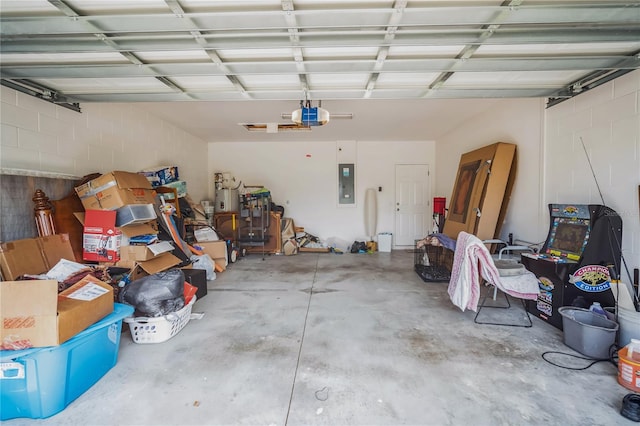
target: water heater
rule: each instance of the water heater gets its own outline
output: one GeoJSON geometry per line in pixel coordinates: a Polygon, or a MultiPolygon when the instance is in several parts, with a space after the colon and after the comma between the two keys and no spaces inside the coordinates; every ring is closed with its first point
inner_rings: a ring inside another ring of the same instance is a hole
{"type": "Polygon", "coordinates": [[[238,211],[239,203],[239,193],[237,189],[220,188],[216,190],[215,203],[215,212],[233,212],[238,211]]]}

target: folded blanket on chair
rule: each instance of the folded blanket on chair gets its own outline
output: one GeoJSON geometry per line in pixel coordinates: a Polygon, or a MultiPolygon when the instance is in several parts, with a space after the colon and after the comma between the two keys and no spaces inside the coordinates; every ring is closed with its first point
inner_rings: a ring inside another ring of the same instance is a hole
{"type": "Polygon", "coordinates": [[[466,309],[477,310],[480,291],[481,278],[494,285],[502,291],[514,297],[533,300],[537,299],[539,289],[537,277],[528,271],[524,275],[513,277],[500,277],[499,272],[496,267],[489,251],[483,242],[474,235],[464,232],[460,232],[456,242],[456,247],[448,290],[452,302],[463,311],[466,309]]]}

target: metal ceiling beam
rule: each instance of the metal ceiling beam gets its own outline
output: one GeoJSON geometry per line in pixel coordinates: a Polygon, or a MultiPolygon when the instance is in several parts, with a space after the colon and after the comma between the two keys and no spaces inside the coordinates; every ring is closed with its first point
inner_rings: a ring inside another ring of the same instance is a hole
{"type": "Polygon", "coordinates": [[[60,106],[74,111],[80,113],[81,109],[79,103],[72,101],[65,96],[50,88],[31,81],[19,79],[13,80],[0,79],[0,85],[11,88],[17,91],[60,106]]]}
{"type": "MultiPolygon", "coordinates": [[[[110,15],[78,16],[71,20],[64,16],[21,17],[5,16],[0,18],[3,33],[7,35],[43,35],[82,34],[93,33],[86,28],[88,23],[100,26],[105,33],[137,33],[182,32],[190,30],[188,21],[197,22],[200,31],[250,31],[258,29],[280,29],[286,31],[288,26],[283,18],[281,10],[240,10],[185,13],[179,18],[172,13],[126,13],[110,15]]],[[[494,17],[508,10],[511,14],[504,24],[516,25],[544,23],[548,24],[596,24],[600,23],[637,24],[639,20],[638,12],[640,5],[637,1],[610,1],[606,3],[566,5],[543,4],[512,6],[462,6],[412,7],[399,23],[398,27],[458,26],[462,25],[473,26],[492,25],[494,17]]],[[[295,10],[290,12],[297,18],[299,30],[323,28],[327,29],[384,27],[388,22],[390,10],[386,8],[341,8],[334,3],[334,8],[320,8],[316,10],[295,10]]],[[[54,5],[62,0],[52,0],[54,5]]]]}
{"type": "MultiPolygon", "coordinates": [[[[139,66],[143,65],[143,62],[133,53],[129,51],[121,51],[116,43],[110,39],[108,35],[104,34],[101,28],[90,19],[88,20],[82,20],[82,22],[100,42],[113,49],[134,65],[139,66]]],[[[75,21],[81,19],[81,15],[63,0],[48,0],[48,2],[54,6],[68,17],[72,18],[75,21]]],[[[184,90],[167,76],[155,76],[156,79],[174,91],[184,92],[184,90]]],[[[154,73],[153,67],[149,67],[148,69],[150,73],[154,73]]]]}
{"type": "MultiPolygon", "coordinates": [[[[141,91],[102,93],[76,93],[69,95],[80,102],[160,102],[183,101],[240,101],[244,99],[236,90],[231,91],[191,91],[191,98],[179,93],[149,93],[141,91]]],[[[514,98],[547,97],[557,92],[557,88],[546,89],[536,88],[467,88],[441,89],[430,98],[447,99],[486,98],[514,98]]],[[[420,99],[421,88],[413,87],[407,87],[403,89],[376,89],[371,99],[420,99]]],[[[365,90],[357,90],[341,91],[329,89],[325,90],[313,90],[310,95],[315,99],[352,100],[362,99],[365,90]]],[[[250,92],[252,99],[257,101],[264,100],[276,100],[299,101],[299,90],[279,90],[271,92],[255,91],[250,92]]]]}
{"type": "MultiPolygon", "coordinates": [[[[95,34],[71,36],[11,36],[3,33],[1,37],[3,53],[49,53],[111,51],[157,51],[213,49],[218,50],[253,49],[257,48],[274,49],[291,47],[289,34],[282,32],[268,33],[260,32],[228,33],[218,32],[200,33],[199,41],[195,44],[193,34],[181,33],[112,35],[109,37],[117,46],[108,46],[96,38],[95,34]]],[[[413,30],[396,29],[394,38],[382,43],[381,39],[386,35],[387,30],[319,31],[307,31],[298,34],[298,44],[299,48],[326,47],[428,46],[466,45],[479,44],[480,37],[485,30],[478,28],[442,28],[426,30],[413,30]]],[[[568,26],[552,26],[540,25],[533,27],[501,27],[489,38],[483,41],[484,45],[545,44],[561,44],[613,42],[638,42],[640,38],[640,25],[590,26],[586,27],[568,26]]]]}
{"type": "MultiPolygon", "coordinates": [[[[493,35],[500,27],[502,23],[506,21],[513,12],[515,6],[521,6],[522,0],[505,0],[502,5],[506,7],[498,12],[490,25],[485,25],[482,27],[483,31],[479,38],[479,43],[468,44],[463,47],[455,59],[460,59],[464,61],[472,57],[483,41],[490,39],[493,35]]],[[[462,65],[457,61],[451,69],[440,74],[429,86],[424,97],[429,97],[433,96],[434,92],[442,87],[454,74],[462,65]]]]}
{"type": "MultiPolygon", "coordinates": [[[[622,69],[600,70],[589,73],[580,79],[570,83],[561,89],[549,95],[548,96],[547,108],[557,104],[565,100],[606,83],[612,80],[633,71],[629,69],[620,68],[622,69]]],[[[640,51],[636,52],[636,57],[640,57],[640,51]]]]}
{"type": "Polygon", "coordinates": [[[281,5],[285,20],[288,26],[289,46],[292,52],[293,59],[298,73],[298,80],[299,80],[302,93],[301,100],[310,100],[310,89],[305,66],[305,62],[302,49],[299,45],[300,41],[300,36],[298,28],[298,24],[294,12],[294,5],[292,0],[282,0],[281,5]]]}
{"type": "Polygon", "coordinates": [[[365,90],[364,98],[370,98],[389,52],[389,46],[395,37],[395,35],[398,30],[398,24],[401,22],[404,11],[407,5],[407,0],[396,0],[394,3],[392,8],[394,12],[390,16],[385,29],[386,30],[382,44],[378,48],[373,72],[371,74],[366,85],[365,90]]]}
{"type": "MultiPolygon", "coordinates": [[[[165,0],[165,2],[175,15],[177,17],[185,20],[189,25],[193,27],[190,31],[190,35],[201,50],[206,44],[202,33],[191,19],[187,17],[185,17],[186,13],[182,7],[178,0],[165,0]]],[[[227,67],[214,49],[207,49],[205,52],[211,60],[220,70],[243,97],[249,98],[246,88],[241,82],[227,67]]]]}
{"type": "MultiPolygon", "coordinates": [[[[179,63],[130,64],[66,64],[44,65],[3,65],[0,72],[3,78],[53,79],[58,78],[119,78],[169,76],[183,77],[208,75],[213,76],[246,75],[299,75],[300,72],[294,63],[289,61],[279,61],[225,62],[226,69],[222,69],[218,64],[186,61],[179,63]]],[[[573,56],[565,55],[560,57],[549,56],[531,57],[511,57],[458,59],[436,58],[395,60],[387,59],[379,73],[436,72],[447,72],[454,69],[458,72],[544,71],[563,71],[593,69],[635,69],[640,67],[640,59],[636,56],[613,55],[609,56],[573,56]]],[[[337,73],[352,74],[371,73],[375,68],[376,60],[350,60],[305,61],[306,73],[320,73],[333,74],[337,73]]]]}

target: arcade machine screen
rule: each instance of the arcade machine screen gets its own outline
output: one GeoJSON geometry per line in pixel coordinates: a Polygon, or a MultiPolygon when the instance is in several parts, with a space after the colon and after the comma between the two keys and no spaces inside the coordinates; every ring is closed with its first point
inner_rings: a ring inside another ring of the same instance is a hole
{"type": "Polygon", "coordinates": [[[589,233],[589,221],[584,219],[554,218],[554,223],[550,235],[548,246],[546,252],[550,255],[575,261],[579,260],[588,241],[589,233]]]}

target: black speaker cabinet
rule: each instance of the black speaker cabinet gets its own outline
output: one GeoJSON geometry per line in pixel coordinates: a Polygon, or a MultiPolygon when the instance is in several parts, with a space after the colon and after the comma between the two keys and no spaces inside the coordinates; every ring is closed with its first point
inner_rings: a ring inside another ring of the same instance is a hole
{"type": "Polygon", "coordinates": [[[196,297],[198,301],[207,295],[207,288],[206,271],[201,269],[183,269],[186,281],[190,284],[197,287],[196,297]]]}

